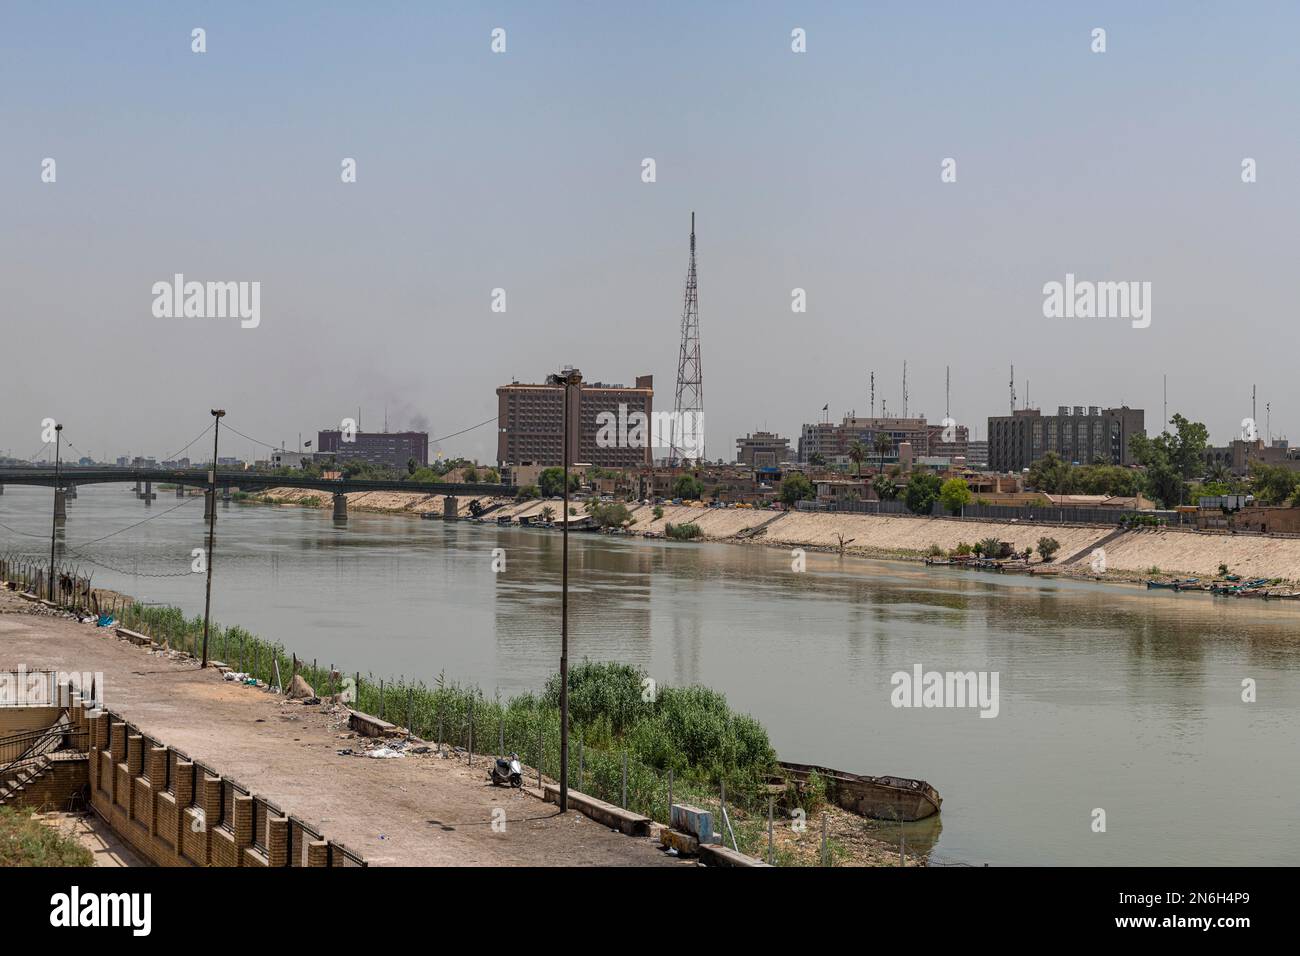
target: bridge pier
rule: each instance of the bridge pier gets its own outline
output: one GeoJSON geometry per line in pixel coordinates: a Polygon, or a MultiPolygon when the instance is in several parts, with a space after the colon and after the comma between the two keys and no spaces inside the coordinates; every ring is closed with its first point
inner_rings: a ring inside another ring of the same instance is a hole
{"type": "Polygon", "coordinates": [[[54,520],[59,521],[66,520],[66,492],[60,488],[56,488],[54,502],[54,520]]]}
{"type": "Polygon", "coordinates": [[[4,486],[1,482],[0,485],[0,495],[3,495],[4,491],[4,486]]]}
{"type": "Polygon", "coordinates": [[[135,483],[134,494],[137,499],[141,498],[142,488],[142,483],[138,478],[135,483]]]}
{"type": "Polygon", "coordinates": [[[77,489],[74,483],[68,482],[65,488],[67,499],[77,499],[77,489]]]}
{"type": "Polygon", "coordinates": [[[185,495],[185,489],[183,485],[177,483],[176,490],[176,498],[183,498],[185,495]]]}
{"type": "Polygon", "coordinates": [[[204,520],[207,521],[214,517],[214,491],[206,488],[203,492],[205,504],[204,511],[204,520]]]}
{"type": "Polygon", "coordinates": [[[230,486],[223,486],[222,497],[223,503],[228,505],[232,499],[232,494],[230,486]]]}
{"type": "Polygon", "coordinates": [[[347,501],[346,494],[336,492],[333,496],[333,518],[335,522],[344,523],[347,521],[347,501]]]}
{"type": "Polygon", "coordinates": [[[152,484],[151,480],[146,480],[144,483],[144,490],[141,496],[144,501],[146,506],[150,506],[151,502],[157,497],[155,493],[152,492],[152,484]]]}
{"type": "Polygon", "coordinates": [[[458,518],[459,504],[457,496],[444,496],[443,503],[443,516],[444,520],[454,520],[458,518]]]}

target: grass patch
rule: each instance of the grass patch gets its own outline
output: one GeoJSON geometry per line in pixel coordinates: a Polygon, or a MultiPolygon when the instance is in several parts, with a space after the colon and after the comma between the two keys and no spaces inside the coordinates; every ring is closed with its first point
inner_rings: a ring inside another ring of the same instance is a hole
{"type": "Polygon", "coordinates": [[[0,867],[85,867],[93,865],[93,855],[74,838],[40,822],[31,811],[23,808],[0,807],[0,867]]]}

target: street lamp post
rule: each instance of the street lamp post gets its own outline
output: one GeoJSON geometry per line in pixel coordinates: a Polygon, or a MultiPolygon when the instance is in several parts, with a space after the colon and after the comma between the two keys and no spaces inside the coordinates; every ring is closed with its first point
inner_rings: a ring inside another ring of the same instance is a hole
{"type": "Polygon", "coordinates": [[[568,645],[567,622],[568,587],[569,475],[570,405],[569,391],[571,387],[581,387],[581,374],[575,369],[567,369],[559,374],[548,376],[548,384],[562,386],[564,390],[562,463],[563,467],[562,585],[561,627],[560,696],[561,719],[559,807],[560,813],[567,812],[568,798],[568,736],[569,714],[568,689],[568,645]]]}
{"type": "Polygon", "coordinates": [[[51,537],[49,571],[47,594],[50,601],[56,601],[55,590],[55,551],[56,531],[58,522],[60,478],[60,441],[62,424],[55,423],[56,437],[55,482],[51,537]]]}
{"type": "Polygon", "coordinates": [[[225,410],[214,409],[210,412],[214,417],[214,446],[212,465],[209,475],[208,527],[208,540],[206,556],[207,569],[204,624],[201,668],[206,668],[208,663],[208,645],[213,564],[213,555],[215,531],[216,500],[215,496],[216,488],[215,482],[218,456],[219,419],[224,416],[225,410]]]}

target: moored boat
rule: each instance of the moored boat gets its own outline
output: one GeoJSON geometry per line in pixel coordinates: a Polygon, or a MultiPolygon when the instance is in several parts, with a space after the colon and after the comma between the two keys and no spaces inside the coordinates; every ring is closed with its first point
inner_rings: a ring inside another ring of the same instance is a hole
{"type": "Polygon", "coordinates": [[[939,812],[942,800],[936,789],[924,781],[890,776],[865,776],[818,766],[779,761],[784,783],[801,789],[815,772],[825,783],[827,799],[843,809],[873,819],[911,821],[924,819],[939,812]]]}

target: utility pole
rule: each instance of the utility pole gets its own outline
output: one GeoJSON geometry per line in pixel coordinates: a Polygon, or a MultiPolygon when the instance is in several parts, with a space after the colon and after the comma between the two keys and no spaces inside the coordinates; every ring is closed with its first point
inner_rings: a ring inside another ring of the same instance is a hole
{"type": "Polygon", "coordinates": [[[58,520],[58,503],[60,488],[60,443],[62,424],[55,423],[56,443],[54,504],[52,520],[49,571],[47,594],[49,600],[56,601],[55,592],[55,549],[56,531],[58,520]]]}
{"type": "Polygon", "coordinates": [[[1010,380],[1009,384],[1010,394],[1010,406],[1011,414],[1014,415],[1015,407],[1015,401],[1016,397],[1015,393],[1014,376],[1014,364],[1012,363],[1010,367],[1010,380]]]}
{"type": "Polygon", "coordinates": [[[946,366],[945,371],[945,418],[950,418],[950,366],[946,366]]]}
{"type": "Polygon", "coordinates": [[[214,417],[214,440],[212,465],[209,474],[209,491],[208,540],[206,558],[207,567],[204,621],[201,668],[206,668],[208,663],[208,646],[213,565],[213,555],[215,532],[216,498],[216,476],[218,457],[219,419],[224,416],[225,410],[214,409],[210,412],[214,417]]]}
{"type": "MultiPolygon", "coordinates": [[[[558,374],[548,376],[548,384],[563,386],[564,409],[563,414],[563,492],[562,573],[560,690],[560,744],[559,809],[561,813],[567,812],[568,794],[568,735],[569,713],[568,684],[568,644],[567,621],[568,587],[569,477],[570,456],[569,451],[570,423],[570,387],[581,387],[581,374],[575,369],[569,368],[558,374]]],[[[539,752],[539,773],[542,756],[539,752]]]]}
{"type": "Polygon", "coordinates": [[[908,401],[907,378],[907,362],[904,360],[903,367],[902,383],[903,403],[903,417],[906,418],[908,414],[908,401]]]}
{"type": "Polygon", "coordinates": [[[871,417],[875,419],[875,400],[874,377],[874,370],[870,374],[870,393],[871,413],[871,417]]]}

